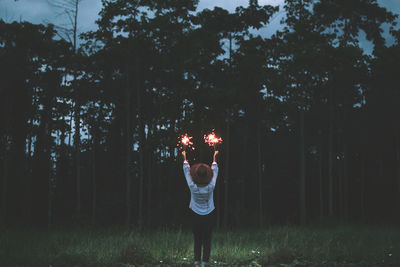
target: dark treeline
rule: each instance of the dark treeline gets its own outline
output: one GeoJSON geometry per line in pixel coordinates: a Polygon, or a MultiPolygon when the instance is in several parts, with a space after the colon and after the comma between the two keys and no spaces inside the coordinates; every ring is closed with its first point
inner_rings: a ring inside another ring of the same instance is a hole
{"type": "MultiPolygon", "coordinates": [[[[80,43],[74,38],[63,38],[58,26],[0,21],[0,60],[1,214],[2,225],[106,224],[119,223],[143,226],[178,225],[184,223],[190,196],[182,171],[182,159],[176,145],[180,134],[187,133],[193,136],[196,150],[188,154],[190,162],[212,162],[212,150],[204,144],[202,135],[213,129],[223,138],[219,157],[220,173],[215,196],[219,226],[234,227],[264,225],[271,223],[305,223],[324,217],[338,218],[345,221],[392,222],[400,219],[400,104],[400,34],[394,27],[397,16],[378,5],[376,0],[287,0],[283,10],[270,6],[260,6],[257,0],[250,0],[248,7],[238,7],[233,14],[219,7],[196,12],[198,0],[104,0],[97,30],[80,34],[80,43]],[[260,37],[255,30],[266,27],[279,12],[285,12],[284,28],[269,38],[260,37]],[[359,41],[360,32],[375,46],[371,55],[364,53],[359,41]],[[393,45],[386,45],[382,27],[388,28],[395,41],[393,45]]],[[[76,27],[72,27],[71,36],[76,36],[76,27]]]]}

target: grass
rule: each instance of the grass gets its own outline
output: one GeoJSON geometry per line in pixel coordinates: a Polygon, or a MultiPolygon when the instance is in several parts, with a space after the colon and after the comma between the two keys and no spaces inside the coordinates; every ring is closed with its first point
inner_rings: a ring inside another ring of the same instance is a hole
{"type": "MultiPolygon", "coordinates": [[[[215,230],[213,234],[211,260],[212,266],[389,266],[393,267],[400,266],[400,227],[387,227],[351,225],[342,226],[272,226],[259,231],[255,229],[226,231],[222,230],[215,230]]],[[[192,266],[193,255],[192,246],[192,233],[188,230],[175,229],[143,230],[115,227],[107,228],[53,229],[48,230],[28,229],[0,229],[0,266],[183,266],[192,266]]]]}

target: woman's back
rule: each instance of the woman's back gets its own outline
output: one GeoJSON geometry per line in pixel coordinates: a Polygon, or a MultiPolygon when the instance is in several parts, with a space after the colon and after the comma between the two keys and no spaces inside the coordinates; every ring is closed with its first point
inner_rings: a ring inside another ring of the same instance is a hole
{"type": "Polygon", "coordinates": [[[191,199],[189,207],[191,209],[196,213],[200,215],[205,215],[211,213],[215,208],[213,198],[213,191],[215,187],[216,181],[218,174],[218,166],[216,162],[212,162],[211,168],[213,175],[212,179],[208,184],[204,186],[200,186],[194,183],[190,175],[190,165],[186,160],[183,165],[184,174],[190,190],[191,194],[191,199]]]}

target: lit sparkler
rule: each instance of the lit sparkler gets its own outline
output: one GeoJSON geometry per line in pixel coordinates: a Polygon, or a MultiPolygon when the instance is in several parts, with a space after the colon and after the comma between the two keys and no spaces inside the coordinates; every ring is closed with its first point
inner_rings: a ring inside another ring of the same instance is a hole
{"type": "Polygon", "coordinates": [[[188,148],[192,150],[194,150],[193,143],[191,140],[193,138],[187,135],[189,134],[184,134],[179,137],[181,139],[178,142],[177,146],[178,146],[180,150],[182,150],[186,151],[186,148],[188,148]]]}
{"type": "Polygon", "coordinates": [[[204,135],[204,140],[209,146],[213,146],[214,148],[214,150],[216,150],[216,146],[222,143],[222,138],[216,136],[213,129],[213,131],[210,134],[206,135],[204,135]]]}

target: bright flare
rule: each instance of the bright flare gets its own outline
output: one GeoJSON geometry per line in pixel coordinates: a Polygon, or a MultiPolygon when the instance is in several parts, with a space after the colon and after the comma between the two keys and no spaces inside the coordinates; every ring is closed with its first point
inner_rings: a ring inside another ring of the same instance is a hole
{"type": "Polygon", "coordinates": [[[193,138],[187,135],[189,134],[184,134],[179,137],[181,139],[178,142],[177,146],[182,150],[186,150],[186,148],[188,148],[192,150],[194,150],[193,143],[191,140],[193,138]]]}
{"type": "Polygon", "coordinates": [[[215,146],[221,144],[222,142],[222,138],[216,136],[214,132],[209,133],[211,134],[205,135],[204,134],[204,139],[206,143],[210,146],[214,146],[215,149],[215,146]]]}

